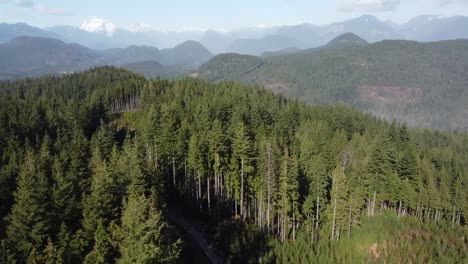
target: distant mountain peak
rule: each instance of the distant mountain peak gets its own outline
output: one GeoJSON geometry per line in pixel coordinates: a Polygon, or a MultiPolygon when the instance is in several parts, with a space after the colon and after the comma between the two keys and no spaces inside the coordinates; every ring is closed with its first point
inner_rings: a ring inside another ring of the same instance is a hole
{"type": "Polygon", "coordinates": [[[202,44],[197,41],[193,40],[188,40],[186,41],[185,41],[177,45],[176,47],[187,46],[202,46],[202,44]]]}
{"type": "Polygon", "coordinates": [[[370,15],[366,14],[361,16],[355,19],[358,20],[362,20],[366,22],[371,22],[380,21],[377,17],[370,15]]]}
{"type": "Polygon", "coordinates": [[[364,46],[369,44],[367,41],[357,35],[353,33],[348,32],[341,35],[331,40],[326,46],[328,48],[343,48],[355,46],[364,46]]]}
{"type": "Polygon", "coordinates": [[[112,36],[117,29],[116,25],[104,19],[96,17],[92,17],[92,18],[84,20],[81,25],[80,29],[88,32],[103,33],[104,33],[108,36],[112,36]]]}
{"type": "Polygon", "coordinates": [[[411,19],[407,24],[416,23],[420,24],[427,23],[431,22],[437,19],[439,19],[442,17],[435,15],[421,15],[411,19]]]}
{"type": "Polygon", "coordinates": [[[174,47],[174,50],[192,50],[203,51],[204,53],[211,54],[211,52],[204,46],[199,42],[194,40],[188,40],[174,47]]]}

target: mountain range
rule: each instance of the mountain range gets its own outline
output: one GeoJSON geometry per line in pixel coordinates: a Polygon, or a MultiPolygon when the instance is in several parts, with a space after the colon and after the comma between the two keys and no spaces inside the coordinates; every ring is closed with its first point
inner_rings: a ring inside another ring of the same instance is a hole
{"type": "Polygon", "coordinates": [[[334,39],[327,44],[317,48],[301,50],[295,50],[266,54],[262,57],[229,53],[218,55],[199,68],[198,74],[199,78],[215,82],[227,80],[238,81],[249,84],[257,85],[292,98],[297,98],[313,104],[333,104],[341,102],[372,113],[386,119],[397,119],[413,126],[431,127],[441,129],[455,129],[464,130],[468,129],[468,88],[468,40],[456,40],[425,43],[403,40],[388,40],[370,43],[352,33],[346,33],[334,39]]]}
{"type": "MultiPolygon", "coordinates": [[[[322,26],[307,24],[266,28],[256,28],[226,32],[208,31],[198,35],[198,40],[183,41],[172,48],[162,46],[146,45],[145,37],[152,31],[121,30],[110,25],[101,25],[96,28],[57,27],[46,29],[35,28],[25,24],[0,24],[0,79],[10,79],[48,74],[60,74],[79,71],[96,66],[111,65],[123,68],[151,77],[174,77],[190,75],[211,81],[233,80],[261,86],[274,92],[315,104],[333,104],[341,102],[372,113],[386,119],[397,119],[411,125],[444,129],[468,130],[468,90],[468,42],[467,21],[466,17],[443,18],[432,16],[418,17],[403,25],[396,25],[390,22],[383,22],[372,16],[363,16],[348,21],[322,26]],[[214,56],[209,49],[219,52],[225,49],[235,51],[214,56]],[[124,43],[134,43],[128,46],[118,47],[124,43]],[[83,45],[83,43],[95,43],[95,45],[83,45]],[[95,48],[117,46],[117,48],[95,48]],[[419,39],[419,42],[406,39],[419,39]],[[79,41],[73,42],[77,35],[79,41]],[[352,32],[360,32],[359,36],[352,32]]],[[[172,33],[166,32],[164,43],[169,43],[172,33]]],[[[179,39],[188,36],[180,32],[179,39]]]]}
{"type": "Polygon", "coordinates": [[[130,69],[149,77],[160,76],[170,77],[189,72],[195,69],[213,56],[208,50],[199,43],[194,41],[187,41],[172,48],[160,49],[147,46],[132,46],[125,48],[100,50],[96,50],[74,43],[66,43],[57,39],[33,36],[20,36],[0,45],[0,79],[12,79],[27,76],[37,76],[47,74],[59,74],[80,71],[92,67],[104,65],[112,65],[130,69]]]}
{"type": "Polygon", "coordinates": [[[190,39],[198,41],[214,53],[237,53],[254,55],[286,49],[302,49],[319,47],[324,45],[334,38],[344,33],[350,32],[358,35],[369,42],[375,42],[383,40],[396,39],[412,40],[422,42],[459,39],[468,39],[468,17],[463,16],[449,17],[443,17],[427,15],[417,17],[403,24],[397,24],[390,21],[383,21],[373,16],[364,15],[357,18],[325,25],[316,25],[307,23],[285,26],[257,27],[228,31],[203,30],[173,31],[159,31],[143,26],[136,26],[129,28],[119,28],[104,21],[93,21],[92,26],[86,24],[79,27],[65,26],[56,26],[42,29],[29,26],[25,24],[0,24],[0,42],[6,42],[18,36],[24,35],[56,38],[68,43],[75,43],[95,49],[124,48],[132,45],[145,46],[153,46],[163,48],[171,47],[190,39]]]}

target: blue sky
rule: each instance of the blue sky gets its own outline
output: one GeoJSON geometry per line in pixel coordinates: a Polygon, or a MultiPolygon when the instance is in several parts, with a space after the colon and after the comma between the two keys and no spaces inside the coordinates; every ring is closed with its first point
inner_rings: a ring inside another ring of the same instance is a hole
{"type": "Polygon", "coordinates": [[[446,16],[459,15],[468,15],[468,0],[237,0],[233,1],[215,0],[136,0],[132,1],[120,0],[77,0],[73,1],[63,0],[0,0],[0,22],[25,22],[35,26],[43,27],[57,25],[68,25],[79,26],[86,20],[92,18],[99,18],[122,28],[141,23],[153,28],[165,30],[204,29],[223,29],[227,30],[255,26],[264,26],[290,24],[306,22],[317,24],[324,24],[356,17],[363,14],[372,14],[384,20],[392,20],[398,22],[404,22],[415,16],[423,14],[430,14],[446,16]]]}

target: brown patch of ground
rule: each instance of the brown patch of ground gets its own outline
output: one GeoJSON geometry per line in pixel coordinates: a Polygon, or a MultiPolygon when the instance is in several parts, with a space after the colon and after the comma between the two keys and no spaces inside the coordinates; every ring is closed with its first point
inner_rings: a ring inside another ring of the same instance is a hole
{"type": "Polygon", "coordinates": [[[288,86],[286,84],[282,83],[272,80],[265,80],[267,81],[263,81],[263,87],[266,89],[271,91],[275,94],[280,94],[285,92],[288,90],[288,86]]]}
{"type": "Polygon", "coordinates": [[[384,253],[384,254],[387,259],[388,255],[387,246],[387,242],[388,241],[384,240],[380,248],[377,242],[371,245],[368,250],[368,254],[369,254],[373,257],[374,261],[378,261],[380,258],[382,253],[384,253]]]}
{"type": "Polygon", "coordinates": [[[409,104],[421,102],[423,94],[423,90],[420,88],[395,87],[389,86],[375,86],[363,85],[359,87],[360,98],[365,101],[370,102],[388,104],[402,104],[404,105],[409,104]]]}

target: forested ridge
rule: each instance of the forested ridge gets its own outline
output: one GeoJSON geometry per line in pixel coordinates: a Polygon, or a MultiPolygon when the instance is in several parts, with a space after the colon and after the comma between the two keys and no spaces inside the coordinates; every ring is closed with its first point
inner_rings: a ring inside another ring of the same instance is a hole
{"type": "Polygon", "coordinates": [[[113,67],[102,67],[77,74],[0,83],[0,263],[178,263],[182,248],[181,235],[168,224],[165,215],[167,207],[175,204],[209,219],[216,248],[229,263],[288,263],[437,262],[460,263],[467,259],[468,173],[468,135],[464,133],[440,132],[422,129],[409,129],[403,124],[386,122],[344,106],[312,106],[259,89],[232,82],[214,84],[192,79],[172,81],[157,79],[151,80],[113,67]]]}
{"type": "Polygon", "coordinates": [[[321,104],[335,104],[341,102],[385,118],[390,121],[394,119],[404,122],[413,127],[423,127],[440,129],[466,131],[468,124],[466,103],[468,99],[468,81],[466,73],[468,57],[468,40],[458,40],[423,43],[401,40],[387,40],[366,45],[357,41],[358,37],[350,34],[344,34],[323,47],[293,52],[264,58],[234,54],[223,54],[216,56],[199,68],[199,77],[211,81],[229,80],[258,85],[283,94],[289,98],[297,98],[308,103],[321,104]],[[397,87],[403,91],[416,89],[421,91],[421,97],[411,102],[405,101],[402,95],[391,97],[393,103],[382,103],[379,99],[389,97],[384,91],[383,87],[397,87]],[[375,92],[377,100],[369,100],[360,93],[361,86],[373,86],[382,88],[375,92]],[[343,45],[344,40],[348,44],[343,45]]]}

